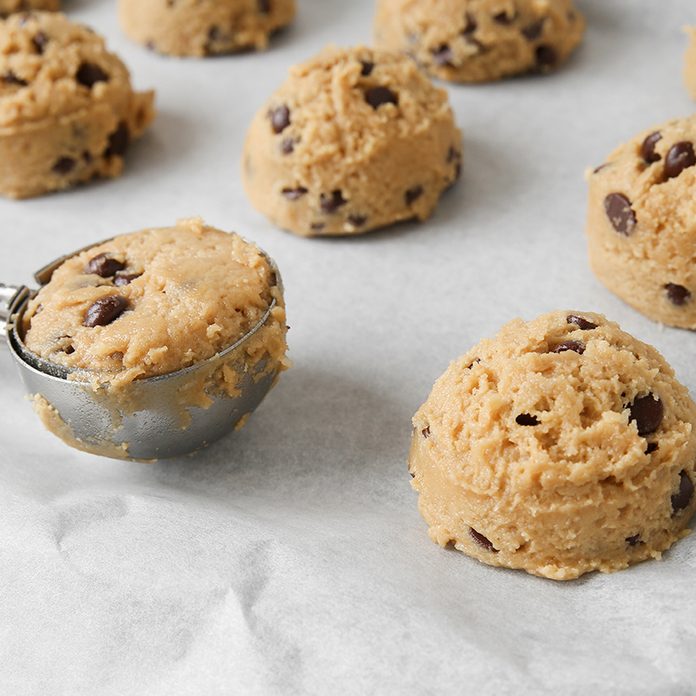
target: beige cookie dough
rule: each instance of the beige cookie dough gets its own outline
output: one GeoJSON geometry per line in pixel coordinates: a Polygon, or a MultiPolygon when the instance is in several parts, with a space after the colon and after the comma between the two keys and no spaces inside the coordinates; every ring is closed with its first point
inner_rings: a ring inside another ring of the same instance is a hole
{"type": "Polygon", "coordinates": [[[571,0],[378,0],[375,28],[375,42],[379,48],[404,52],[414,57],[427,72],[442,79],[458,82],[485,82],[530,72],[549,72],[565,62],[581,40],[586,24],[571,0]]]}
{"type": "MultiPolygon", "coordinates": [[[[135,380],[171,373],[211,358],[257,326],[275,299],[275,307],[262,329],[248,343],[247,369],[263,361],[269,370],[285,367],[286,329],[283,297],[275,274],[263,252],[236,234],[229,234],[205,225],[200,219],[190,219],[168,228],[155,228],[117,237],[66,260],[32,301],[24,318],[24,343],[34,353],[55,364],[97,376],[97,382],[124,389],[135,380]]],[[[227,390],[233,396],[235,384],[227,390]]]]}
{"type": "Polygon", "coordinates": [[[696,211],[693,200],[696,189],[696,116],[673,121],[648,129],[614,151],[605,163],[589,174],[589,197],[587,230],[591,265],[598,278],[613,292],[626,302],[653,320],[677,327],[696,329],[696,267],[693,261],[693,252],[696,245],[696,211]]]}
{"type": "Polygon", "coordinates": [[[351,49],[328,48],[310,61],[292,68],[288,79],[255,116],[246,139],[243,160],[243,176],[246,192],[255,208],[280,227],[303,236],[357,234],[409,219],[426,220],[433,212],[443,192],[457,180],[461,166],[461,137],[445,92],[433,86],[410,59],[391,53],[359,47],[351,49]]]}
{"type": "Polygon", "coordinates": [[[127,69],[118,57],[106,49],[103,39],[86,27],[72,22],[59,13],[32,13],[28,15],[16,14],[0,22],[0,194],[14,198],[24,198],[68,188],[96,177],[115,177],[121,173],[124,165],[124,155],[131,140],[139,136],[153,118],[153,92],[134,93],[127,69]]]}
{"type": "Polygon", "coordinates": [[[689,39],[689,45],[685,57],[684,74],[684,78],[687,89],[693,98],[696,99],[696,27],[687,27],[686,29],[689,39]]]}
{"type": "Polygon", "coordinates": [[[266,48],[273,33],[291,23],[296,13],[296,0],[119,0],[119,15],[122,28],[130,38],[160,53],[177,56],[205,56],[266,48]]]}
{"type": "Polygon", "coordinates": [[[24,12],[37,10],[56,11],[60,10],[60,4],[59,0],[0,0],[0,17],[6,16],[13,13],[20,12],[24,12]]]}
{"type": "Polygon", "coordinates": [[[495,338],[484,340],[449,366],[413,419],[414,429],[409,465],[421,511],[433,540],[443,546],[450,545],[487,564],[519,569],[555,580],[569,580],[591,571],[611,572],[649,558],[657,558],[685,533],[696,504],[693,496],[696,459],[696,406],[667,363],[654,348],[637,340],[600,315],[586,312],[557,311],[530,322],[515,320],[504,326],[495,338]]]}

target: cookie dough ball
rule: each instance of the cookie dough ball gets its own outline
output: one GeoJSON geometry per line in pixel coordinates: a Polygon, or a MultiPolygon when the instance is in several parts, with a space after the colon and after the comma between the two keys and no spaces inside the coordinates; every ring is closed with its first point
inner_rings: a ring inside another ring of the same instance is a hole
{"type": "Polygon", "coordinates": [[[98,176],[115,177],[122,172],[125,153],[131,140],[140,135],[153,118],[153,92],[137,93],[133,91],[128,71],[118,57],[106,50],[103,40],[88,28],[71,22],[64,15],[51,13],[34,13],[29,15],[13,15],[0,23],[0,194],[14,198],[25,198],[70,187],[98,176]]]}
{"type": "Polygon", "coordinates": [[[649,318],[673,326],[696,330],[696,268],[693,263],[693,250],[696,245],[696,215],[693,202],[696,187],[696,116],[673,121],[645,131],[613,152],[605,163],[589,175],[589,200],[587,229],[591,265],[598,278],[614,293],[649,318]]]}
{"type": "Polygon", "coordinates": [[[461,137],[445,92],[434,87],[410,59],[394,54],[360,47],[353,49],[326,49],[316,58],[291,69],[290,77],[255,116],[246,139],[243,166],[244,186],[253,205],[277,225],[302,236],[358,234],[408,219],[424,220],[432,214],[443,191],[452,185],[459,175],[461,164],[461,137]]]}
{"type": "Polygon", "coordinates": [[[275,299],[275,305],[268,320],[247,345],[246,371],[263,362],[267,369],[279,369],[285,364],[286,332],[284,301],[278,279],[266,256],[254,245],[237,236],[205,225],[200,219],[183,220],[173,227],[149,229],[115,238],[67,259],[55,272],[30,305],[24,319],[25,345],[33,352],[51,363],[99,375],[99,382],[121,387],[137,380],[173,372],[210,358],[234,343],[259,324],[275,299]]]}
{"type": "Polygon", "coordinates": [[[376,45],[381,48],[405,52],[413,56],[429,73],[442,79],[458,82],[486,82],[524,73],[551,71],[565,61],[580,42],[585,28],[584,20],[574,7],[572,0],[378,0],[375,28],[376,45]]]}
{"type": "Polygon", "coordinates": [[[0,18],[16,12],[23,12],[35,10],[56,11],[60,10],[60,4],[59,0],[0,0],[0,18]]]}
{"type": "Polygon", "coordinates": [[[687,89],[693,98],[696,99],[696,27],[687,27],[687,32],[689,39],[689,45],[685,57],[684,78],[687,89]]]}
{"type": "Polygon", "coordinates": [[[661,355],[600,315],[584,312],[553,312],[528,323],[518,319],[504,326],[495,338],[483,341],[450,365],[415,416],[409,465],[421,512],[429,526],[432,539],[442,546],[451,545],[486,564],[522,569],[533,574],[557,580],[570,580],[595,569],[608,573],[652,557],[657,558],[684,534],[695,507],[694,490],[696,455],[696,406],[661,355]]]}
{"type": "Polygon", "coordinates": [[[291,23],[296,13],[296,0],[119,0],[119,17],[124,31],[131,39],[161,53],[177,56],[205,56],[266,48],[270,34],[291,23]]]}

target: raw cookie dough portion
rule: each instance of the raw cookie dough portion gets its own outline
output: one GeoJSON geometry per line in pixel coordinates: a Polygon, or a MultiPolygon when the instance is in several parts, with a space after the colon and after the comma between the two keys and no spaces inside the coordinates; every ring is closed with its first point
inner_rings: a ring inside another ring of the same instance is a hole
{"type": "Polygon", "coordinates": [[[124,155],[131,140],[140,135],[153,118],[153,92],[137,93],[132,90],[128,71],[119,58],[106,50],[103,39],[86,27],[70,22],[64,15],[56,13],[14,14],[0,23],[0,194],[14,198],[25,198],[70,187],[98,176],[115,177],[123,171],[124,155]]]}
{"type": "Polygon", "coordinates": [[[60,4],[59,0],[0,0],[0,16],[5,16],[17,12],[23,12],[35,10],[56,11],[60,10],[60,4]]]}
{"type": "Polygon", "coordinates": [[[420,493],[419,506],[433,540],[443,546],[452,545],[486,564],[522,569],[536,575],[559,580],[572,579],[592,570],[611,572],[659,555],[685,534],[696,503],[693,496],[696,458],[696,406],[661,355],[600,315],[584,312],[556,311],[528,323],[518,319],[506,324],[495,338],[484,340],[450,365],[415,416],[409,465],[415,489],[420,493]]]}
{"type": "Polygon", "coordinates": [[[29,349],[50,362],[99,375],[99,381],[122,387],[135,380],[170,373],[207,359],[238,341],[261,321],[275,298],[276,305],[261,331],[249,342],[247,367],[265,360],[274,368],[285,365],[286,331],[283,297],[274,271],[260,249],[242,238],[204,225],[200,219],[182,220],[175,227],[150,229],[114,238],[68,259],[61,265],[31,303],[24,319],[25,343],[29,349]]]}
{"type": "Polygon", "coordinates": [[[119,0],[119,16],[123,30],[133,40],[161,53],[177,56],[205,56],[266,48],[271,34],[292,22],[296,12],[296,0],[119,0]]]}
{"type": "Polygon", "coordinates": [[[693,98],[696,99],[696,27],[687,27],[687,33],[689,37],[689,44],[685,57],[684,78],[687,89],[693,98]]]}
{"type": "Polygon", "coordinates": [[[375,38],[377,47],[409,53],[431,74],[443,79],[458,82],[484,82],[529,72],[549,72],[566,60],[582,39],[586,23],[571,0],[379,0],[375,24],[375,38]]]}
{"type": "Polygon", "coordinates": [[[696,267],[693,262],[696,245],[696,116],[672,121],[645,131],[613,152],[605,163],[589,175],[589,201],[587,230],[591,265],[598,278],[615,294],[651,319],[673,326],[696,329],[696,267]]]}
{"type": "Polygon", "coordinates": [[[409,219],[426,220],[433,212],[442,193],[458,179],[461,166],[461,135],[456,126],[446,92],[433,86],[410,59],[391,53],[359,47],[352,49],[328,48],[310,61],[292,68],[288,79],[255,116],[246,139],[243,166],[244,187],[253,205],[279,226],[302,236],[356,234],[409,219]]]}

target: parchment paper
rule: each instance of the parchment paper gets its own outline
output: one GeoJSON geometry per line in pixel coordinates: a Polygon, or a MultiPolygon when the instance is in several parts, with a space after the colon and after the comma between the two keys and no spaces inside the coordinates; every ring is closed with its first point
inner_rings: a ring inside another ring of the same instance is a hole
{"type": "Polygon", "coordinates": [[[276,230],[249,207],[240,186],[239,160],[245,129],[255,111],[285,76],[287,67],[328,44],[370,41],[372,1],[300,0],[301,14],[268,53],[198,61],[159,58],[128,42],[118,29],[113,0],[64,0],[69,14],[94,26],[126,60],[139,87],[157,87],[159,116],[151,132],[132,150],[124,178],[28,202],[0,201],[0,281],[25,283],[43,263],[94,240],[196,214],[259,242],[280,264],[287,289],[291,352],[295,364],[242,431],[195,457],[149,465],[116,462],[71,451],[42,429],[27,403],[7,352],[0,350],[0,693],[10,696],[200,696],[279,694],[653,694],[673,696],[696,693],[696,535],[677,544],[664,558],[611,576],[595,574],[565,585],[486,566],[430,543],[405,471],[411,416],[450,360],[515,316],[530,318],[557,307],[601,311],[662,351],[692,392],[696,389],[696,335],[660,328],[624,305],[599,285],[589,270],[584,239],[585,167],[600,164],[611,149],[643,128],[695,110],[681,83],[684,23],[696,23],[696,7],[688,0],[579,0],[590,26],[584,48],[556,75],[481,86],[448,88],[466,139],[463,179],[427,225],[407,225],[354,240],[307,241],[276,230]]]}

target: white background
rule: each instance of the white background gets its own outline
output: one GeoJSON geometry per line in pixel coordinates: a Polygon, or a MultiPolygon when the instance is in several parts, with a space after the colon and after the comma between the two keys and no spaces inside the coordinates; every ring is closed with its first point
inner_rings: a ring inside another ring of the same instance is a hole
{"type": "Polygon", "coordinates": [[[590,25],[584,46],[566,68],[552,76],[448,89],[466,142],[462,182],[444,198],[433,220],[352,239],[307,241],[275,229],[249,207],[240,185],[239,162],[246,125],[292,65],[329,43],[370,42],[372,1],[301,0],[298,21],[266,53],[197,61],[160,58],[128,42],[118,29],[113,0],[64,0],[69,14],[94,26],[129,65],[138,88],[156,87],[159,115],[151,130],[129,154],[125,177],[32,201],[0,203],[0,281],[28,282],[33,271],[54,257],[105,237],[194,215],[255,240],[277,260],[287,287],[291,356],[295,364],[242,431],[192,458],[147,465],[122,463],[73,452],[42,429],[25,399],[8,354],[0,350],[0,693],[12,696],[302,694],[692,694],[696,686],[696,535],[677,544],[666,557],[611,576],[594,574],[564,585],[486,566],[430,543],[405,470],[411,417],[448,361],[510,319],[560,308],[601,311],[662,352],[694,393],[696,335],[660,328],[613,298],[590,274],[583,231],[586,201],[585,168],[599,164],[618,143],[654,124],[695,110],[682,85],[683,24],[696,22],[696,10],[690,0],[579,0],[590,25]]]}

